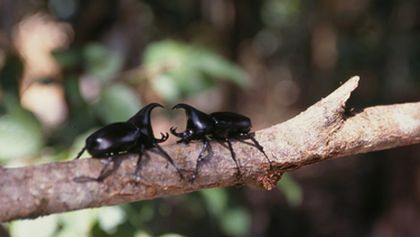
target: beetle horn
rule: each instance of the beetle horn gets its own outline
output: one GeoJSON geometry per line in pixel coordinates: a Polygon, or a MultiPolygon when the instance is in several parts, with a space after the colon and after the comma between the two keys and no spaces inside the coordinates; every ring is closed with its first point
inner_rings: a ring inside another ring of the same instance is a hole
{"type": "Polygon", "coordinates": [[[193,110],[194,110],[196,109],[191,106],[183,103],[179,103],[181,104],[178,104],[172,107],[172,110],[177,109],[193,110]]]}
{"type": "Polygon", "coordinates": [[[186,104],[181,103],[176,105],[171,109],[184,109],[186,114],[189,118],[195,115],[198,116],[203,116],[207,115],[203,112],[191,106],[186,104]]]}
{"type": "Polygon", "coordinates": [[[151,122],[150,117],[151,113],[154,108],[159,107],[163,108],[165,107],[160,104],[156,103],[150,103],[144,107],[127,121],[131,123],[135,126],[139,128],[142,128],[150,126],[151,129],[151,122]]]}

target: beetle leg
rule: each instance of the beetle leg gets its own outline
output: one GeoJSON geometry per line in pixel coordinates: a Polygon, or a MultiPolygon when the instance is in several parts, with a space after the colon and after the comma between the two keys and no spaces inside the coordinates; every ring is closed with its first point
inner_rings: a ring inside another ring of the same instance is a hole
{"type": "Polygon", "coordinates": [[[182,173],[173,160],[167,153],[165,150],[160,147],[160,145],[156,144],[155,143],[155,147],[158,151],[158,152],[151,150],[152,151],[155,153],[160,155],[168,161],[176,170],[181,179],[184,179],[184,177],[182,173]]]}
{"type": "MultiPolygon", "coordinates": [[[[141,163],[144,151],[143,146],[138,153],[138,158],[136,164],[136,170],[135,168],[134,176],[139,177],[138,174],[140,170],[141,166],[141,163]]],[[[146,155],[148,155],[147,152],[146,155]]]]}
{"type": "Polygon", "coordinates": [[[197,162],[202,162],[209,157],[213,155],[213,153],[211,145],[209,140],[205,139],[203,139],[203,145],[204,145],[198,157],[197,162]],[[203,153],[206,151],[208,152],[206,156],[203,157],[203,153]]]}
{"type": "Polygon", "coordinates": [[[171,133],[177,137],[182,138],[176,142],[179,143],[183,143],[188,144],[190,142],[193,135],[193,134],[190,130],[186,130],[186,131],[180,133],[176,132],[177,127],[171,127],[170,130],[171,133]]]}
{"type": "Polygon", "coordinates": [[[255,138],[255,133],[247,133],[243,134],[240,134],[240,139],[250,139],[253,143],[254,144],[246,143],[253,146],[257,148],[265,157],[268,163],[269,163],[270,169],[272,169],[272,164],[271,160],[270,160],[265,152],[263,147],[260,144],[255,138]]]}
{"type": "Polygon", "coordinates": [[[249,138],[250,139],[253,141],[257,149],[262,153],[263,153],[268,163],[269,163],[270,169],[272,169],[272,163],[270,159],[268,157],[263,148],[259,143],[254,137],[252,134],[249,138]]]}
{"type": "Polygon", "coordinates": [[[210,157],[212,157],[214,153],[213,152],[210,142],[208,139],[203,139],[203,146],[202,150],[201,150],[196,163],[196,166],[193,177],[192,176],[192,180],[193,182],[196,178],[197,177],[200,164],[210,157]],[[206,152],[207,150],[207,155],[203,156],[204,152],[206,152]]]}
{"type": "Polygon", "coordinates": [[[86,146],[82,148],[82,149],[77,155],[75,159],[79,159],[86,149],[86,146]]]}
{"type": "Polygon", "coordinates": [[[235,163],[237,169],[237,173],[240,177],[241,174],[240,167],[236,158],[235,152],[234,152],[232,144],[230,140],[229,139],[225,139],[225,140],[228,144],[229,149],[231,153],[231,156],[235,163]]]}
{"type": "Polygon", "coordinates": [[[114,165],[114,161],[113,161],[112,157],[108,157],[106,160],[106,162],[99,175],[96,179],[96,181],[100,182],[102,181],[112,173],[115,169],[115,167],[111,168],[113,169],[108,170],[108,168],[110,164],[114,165]]]}
{"type": "Polygon", "coordinates": [[[105,160],[103,160],[105,164],[104,166],[100,172],[99,176],[96,178],[85,176],[76,177],[74,180],[74,181],[79,182],[88,182],[92,181],[101,182],[113,172],[116,168],[117,167],[114,167],[110,170],[108,170],[108,168],[110,164],[114,165],[114,160],[113,162],[112,155],[105,160]]]}

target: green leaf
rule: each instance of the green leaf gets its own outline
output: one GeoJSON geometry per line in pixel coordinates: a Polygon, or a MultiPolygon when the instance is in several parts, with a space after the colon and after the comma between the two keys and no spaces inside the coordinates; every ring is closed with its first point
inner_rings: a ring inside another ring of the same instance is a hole
{"type": "Polygon", "coordinates": [[[86,63],[87,71],[89,72],[97,78],[101,80],[107,81],[115,77],[117,73],[121,71],[123,64],[122,57],[118,54],[106,48],[100,44],[89,44],[84,50],[84,58],[86,59],[86,63]]]}
{"type": "Polygon", "coordinates": [[[19,87],[22,76],[24,65],[20,57],[16,54],[9,54],[5,59],[5,63],[1,69],[0,67],[0,86],[2,87],[2,91],[4,94],[8,94],[16,97],[17,99],[19,96],[19,87]]]}
{"type": "Polygon", "coordinates": [[[139,231],[135,233],[134,236],[135,237],[152,237],[152,235],[144,231],[139,231]]]}
{"type": "Polygon", "coordinates": [[[153,81],[152,79],[152,88],[161,96],[168,101],[175,101],[179,98],[181,97],[180,90],[178,87],[177,83],[173,79],[173,77],[163,74],[157,76],[153,81]]]}
{"type": "Polygon", "coordinates": [[[299,185],[290,175],[284,174],[281,179],[278,183],[277,186],[284,194],[289,204],[293,206],[297,206],[301,204],[303,196],[303,192],[301,187],[299,185]]]}
{"type": "Polygon", "coordinates": [[[94,105],[95,107],[95,112],[99,113],[99,117],[104,119],[104,122],[109,123],[119,121],[124,121],[133,115],[139,110],[140,106],[139,100],[136,93],[129,87],[123,84],[115,84],[110,87],[106,88],[103,90],[98,103],[94,105]]]}
{"type": "Polygon", "coordinates": [[[301,10],[301,0],[269,0],[264,2],[262,9],[262,19],[265,24],[273,28],[282,28],[291,27],[297,23],[298,15],[301,10]]]}
{"type": "Polygon", "coordinates": [[[23,113],[8,114],[0,117],[0,160],[5,160],[27,156],[36,154],[40,150],[43,145],[43,136],[41,126],[36,119],[27,112],[21,112],[23,113]]]}
{"type": "MultiPolygon", "coordinates": [[[[57,237],[70,237],[75,236],[86,237],[91,236],[91,231],[93,227],[97,221],[98,215],[98,209],[88,209],[86,210],[75,211],[63,214],[58,215],[60,220],[61,228],[58,234],[54,235],[57,237]]],[[[35,236],[34,234],[30,236],[35,236]]]]}
{"type": "Polygon", "coordinates": [[[81,50],[73,49],[57,49],[52,52],[52,55],[59,65],[63,68],[68,69],[76,67],[81,61],[82,57],[81,52],[81,50]]]}
{"type": "Polygon", "coordinates": [[[45,217],[41,217],[34,220],[25,220],[15,221],[11,223],[10,228],[10,232],[11,236],[16,237],[26,237],[30,236],[45,237],[52,237],[57,230],[59,226],[59,220],[57,215],[53,215],[45,217]]]}
{"type": "Polygon", "coordinates": [[[225,210],[227,205],[228,197],[226,190],[221,188],[214,188],[212,189],[208,189],[200,191],[201,196],[202,195],[207,206],[207,210],[213,215],[217,218],[221,218],[222,215],[225,210]]]}
{"type": "Polygon", "coordinates": [[[174,233],[165,233],[167,234],[159,235],[159,237],[184,237],[186,236],[174,233]]]}
{"type": "Polygon", "coordinates": [[[236,209],[231,209],[227,211],[221,216],[220,223],[223,230],[226,234],[237,237],[244,236],[248,233],[250,223],[250,219],[249,214],[245,209],[241,208],[234,208],[236,209]]]}
{"type": "Polygon", "coordinates": [[[110,207],[103,207],[99,209],[99,224],[100,228],[109,234],[112,234],[116,232],[118,226],[124,222],[126,218],[125,213],[120,206],[112,206],[110,207]]]}
{"type": "Polygon", "coordinates": [[[160,41],[152,43],[146,48],[143,56],[144,64],[147,68],[147,69],[152,71],[157,70],[161,70],[165,68],[172,69],[176,68],[182,65],[186,60],[188,47],[181,43],[175,41],[169,40],[163,40],[165,41],[160,41]]]}
{"type": "Polygon", "coordinates": [[[249,82],[247,77],[244,71],[234,64],[228,61],[207,48],[191,44],[187,44],[170,40],[165,40],[150,44],[146,49],[143,56],[144,66],[149,75],[152,75],[152,87],[160,96],[169,101],[176,101],[183,97],[190,96],[215,86],[217,82],[224,80],[233,82],[239,86],[246,86],[249,82]]]}
{"type": "Polygon", "coordinates": [[[249,85],[249,81],[245,72],[234,64],[226,60],[220,56],[213,53],[207,49],[201,47],[193,51],[195,53],[191,55],[191,63],[196,64],[195,67],[200,69],[205,75],[221,80],[227,80],[232,82],[239,86],[244,87],[249,85]]]}

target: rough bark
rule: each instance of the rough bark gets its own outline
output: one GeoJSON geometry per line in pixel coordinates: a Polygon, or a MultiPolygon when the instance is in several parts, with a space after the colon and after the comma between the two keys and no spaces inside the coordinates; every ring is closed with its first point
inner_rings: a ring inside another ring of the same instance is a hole
{"type": "MultiPolygon", "coordinates": [[[[413,144],[420,144],[420,102],[370,107],[358,112],[352,112],[346,107],[346,103],[352,92],[358,85],[359,77],[353,77],[331,94],[295,117],[285,122],[257,132],[256,138],[264,148],[273,165],[271,170],[263,155],[252,146],[239,142],[232,142],[243,174],[240,178],[236,175],[236,168],[228,149],[218,143],[212,143],[214,156],[202,165],[197,179],[193,182],[180,179],[172,166],[158,155],[149,152],[149,158],[143,160],[140,179],[133,176],[138,156],[131,154],[115,158],[115,171],[102,182],[89,182],[81,183],[73,181],[77,177],[84,176],[97,177],[104,164],[98,159],[73,160],[18,168],[0,168],[0,222],[23,218],[32,218],[48,214],[93,207],[98,207],[185,193],[211,187],[225,187],[235,185],[255,185],[268,189],[273,188],[284,172],[322,160],[413,144]]],[[[192,143],[188,145],[178,144],[168,145],[164,147],[187,176],[194,170],[196,159],[202,147],[202,143],[192,143]]]]}

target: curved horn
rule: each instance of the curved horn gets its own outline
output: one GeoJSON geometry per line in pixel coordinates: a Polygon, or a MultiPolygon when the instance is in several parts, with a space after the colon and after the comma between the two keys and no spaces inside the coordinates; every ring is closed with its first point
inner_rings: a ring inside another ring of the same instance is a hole
{"type": "Polygon", "coordinates": [[[207,114],[187,104],[181,103],[172,107],[172,109],[184,109],[186,114],[188,118],[191,118],[193,116],[208,116],[207,114]]]}
{"type": "Polygon", "coordinates": [[[178,104],[172,107],[172,110],[177,109],[192,110],[196,110],[195,108],[187,104],[181,103],[178,104]]]}
{"type": "Polygon", "coordinates": [[[187,133],[195,133],[195,132],[204,128],[208,130],[210,130],[213,128],[214,124],[213,118],[210,115],[203,112],[189,105],[185,104],[178,104],[173,107],[173,109],[180,109],[180,108],[184,109],[187,117],[186,129],[185,131],[181,133],[177,133],[175,128],[170,130],[172,134],[178,137],[181,137],[190,136],[192,135],[187,135],[187,133]]]}
{"type": "Polygon", "coordinates": [[[163,108],[165,107],[160,104],[156,103],[150,103],[144,107],[127,121],[131,123],[135,126],[139,128],[142,128],[150,126],[150,130],[151,128],[151,124],[150,117],[151,113],[154,108],[159,107],[163,108]]]}

